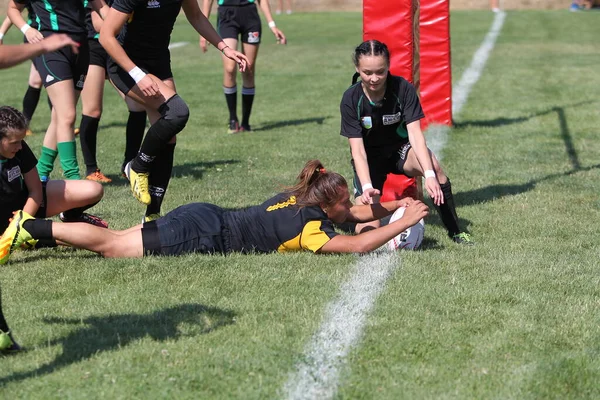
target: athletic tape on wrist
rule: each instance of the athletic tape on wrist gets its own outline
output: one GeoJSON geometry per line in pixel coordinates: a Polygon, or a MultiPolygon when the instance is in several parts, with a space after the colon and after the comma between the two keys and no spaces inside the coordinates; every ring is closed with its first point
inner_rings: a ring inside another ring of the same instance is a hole
{"type": "Polygon", "coordinates": [[[269,28],[273,28],[277,26],[276,25],[275,21],[270,21],[268,24],[269,28]]]}
{"type": "Polygon", "coordinates": [[[25,34],[27,30],[28,30],[32,27],[27,23],[23,25],[20,29],[23,34],[25,34]]]}
{"type": "Polygon", "coordinates": [[[435,178],[436,176],[435,172],[432,170],[425,170],[424,172],[424,176],[426,179],[429,178],[435,178]]]}
{"type": "Polygon", "coordinates": [[[4,35],[5,34],[0,32],[0,40],[2,40],[4,36],[4,35]]]}
{"type": "Polygon", "coordinates": [[[134,79],[134,80],[136,84],[143,79],[146,75],[139,67],[135,66],[132,70],[128,72],[132,79],[134,79]]]}
{"type": "Polygon", "coordinates": [[[369,189],[372,189],[373,187],[371,183],[367,183],[367,184],[362,185],[362,191],[364,192],[369,189]]]}

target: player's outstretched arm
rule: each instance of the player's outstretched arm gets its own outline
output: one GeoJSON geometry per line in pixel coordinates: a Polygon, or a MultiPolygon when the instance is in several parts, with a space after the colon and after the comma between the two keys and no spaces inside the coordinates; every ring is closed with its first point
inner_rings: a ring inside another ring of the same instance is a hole
{"type": "Polygon", "coordinates": [[[31,43],[16,45],[6,45],[0,46],[0,69],[12,67],[24,61],[46,53],[54,51],[66,46],[71,46],[76,53],[79,45],[75,42],[66,34],[55,34],[37,43],[31,43]]]}

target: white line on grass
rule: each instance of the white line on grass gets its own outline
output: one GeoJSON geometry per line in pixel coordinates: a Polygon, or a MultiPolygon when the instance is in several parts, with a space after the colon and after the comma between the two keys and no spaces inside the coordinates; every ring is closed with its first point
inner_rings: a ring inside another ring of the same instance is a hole
{"type": "Polygon", "coordinates": [[[169,49],[173,49],[186,46],[190,42],[173,42],[175,43],[171,43],[168,47],[169,49]]]}
{"type": "MultiPolygon", "coordinates": [[[[350,279],[341,286],[339,298],[328,306],[322,324],[309,343],[301,361],[284,386],[285,397],[292,400],[301,399],[328,399],[333,397],[337,390],[339,374],[349,351],[359,340],[369,313],[379,295],[383,291],[387,279],[398,266],[398,259],[392,254],[378,254],[360,257],[354,267],[350,279]]],[[[479,78],[502,27],[506,15],[502,11],[497,13],[491,28],[480,47],[475,54],[470,65],[453,91],[453,115],[457,115],[465,104],[471,89],[479,78]]],[[[427,140],[430,148],[439,158],[447,140],[448,127],[434,126],[429,129],[427,140]]]]}

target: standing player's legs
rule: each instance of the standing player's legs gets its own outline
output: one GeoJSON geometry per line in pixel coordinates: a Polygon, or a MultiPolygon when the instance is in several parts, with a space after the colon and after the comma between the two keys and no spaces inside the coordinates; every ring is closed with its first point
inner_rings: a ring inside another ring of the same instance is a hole
{"type": "Polygon", "coordinates": [[[175,137],[185,126],[189,117],[189,109],[184,101],[177,95],[172,78],[161,81],[155,76],[149,74],[157,83],[161,94],[156,97],[145,97],[137,85],[132,87],[126,95],[145,107],[152,124],[143,140],[139,153],[130,164],[129,176],[134,194],[139,201],[147,205],[152,205],[152,197],[149,192],[149,176],[153,171],[157,171],[153,165],[157,161],[157,157],[161,156],[158,162],[162,169],[160,175],[164,174],[164,178],[158,177],[159,182],[153,179],[154,186],[160,187],[166,181],[167,185],[170,178],[172,167],[172,156],[175,146],[175,137]]]}
{"type": "Polygon", "coordinates": [[[240,130],[243,131],[251,131],[249,121],[255,94],[255,77],[256,61],[260,44],[250,44],[243,41],[242,48],[243,53],[248,57],[251,67],[242,73],[243,86],[242,89],[242,120],[240,130]]]}
{"type": "MultiPolygon", "coordinates": [[[[30,65],[30,70],[28,82],[28,88],[24,96],[23,101],[23,114],[30,122],[36,109],[39,101],[42,86],[43,86],[41,78],[38,72],[33,63],[30,65]]],[[[31,130],[27,130],[27,135],[31,134],[31,130]]]]}
{"type": "MultiPolygon", "coordinates": [[[[239,130],[239,122],[237,114],[237,71],[238,67],[236,62],[222,55],[223,65],[223,89],[229,113],[229,120],[228,133],[237,133],[239,130]]],[[[235,38],[222,38],[226,45],[233,49],[237,49],[238,40],[235,38]]]]}
{"type": "Polygon", "coordinates": [[[143,106],[132,99],[123,95],[129,112],[126,128],[126,136],[125,143],[124,158],[121,169],[124,176],[125,166],[136,157],[142,143],[144,133],[146,129],[147,113],[143,106]]]}
{"type": "Polygon", "coordinates": [[[97,136],[99,124],[103,109],[103,98],[106,70],[102,67],[98,65],[89,65],[88,72],[83,89],[81,93],[82,107],[82,116],[80,126],[80,142],[83,156],[86,167],[86,179],[104,183],[110,183],[111,179],[102,174],[98,168],[96,155],[97,147],[97,136]]]}
{"type": "Polygon", "coordinates": [[[38,163],[38,172],[42,180],[47,179],[53,169],[54,159],[59,156],[64,175],[68,179],[79,179],[79,170],[76,155],[76,147],[73,130],[76,116],[76,105],[79,97],[79,93],[73,89],[74,82],[70,79],[61,81],[47,87],[48,96],[53,105],[51,116],[51,121],[43,141],[42,154],[38,163]]]}

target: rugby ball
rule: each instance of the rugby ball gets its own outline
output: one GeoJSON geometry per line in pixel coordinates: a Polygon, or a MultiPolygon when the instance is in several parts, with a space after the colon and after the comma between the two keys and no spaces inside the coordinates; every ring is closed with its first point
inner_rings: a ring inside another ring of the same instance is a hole
{"type": "MultiPolygon", "coordinates": [[[[396,236],[389,240],[388,245],[389,250],[393,251],[401,249],[410,250],[416,250],[420,246],[424,236],[424,222],[422,218],[418,223],[400,233],[396,236]]],[[[389,222],[390,224],[403,216],[406,207],[399,207],[392,215],[389,222]]]]}

